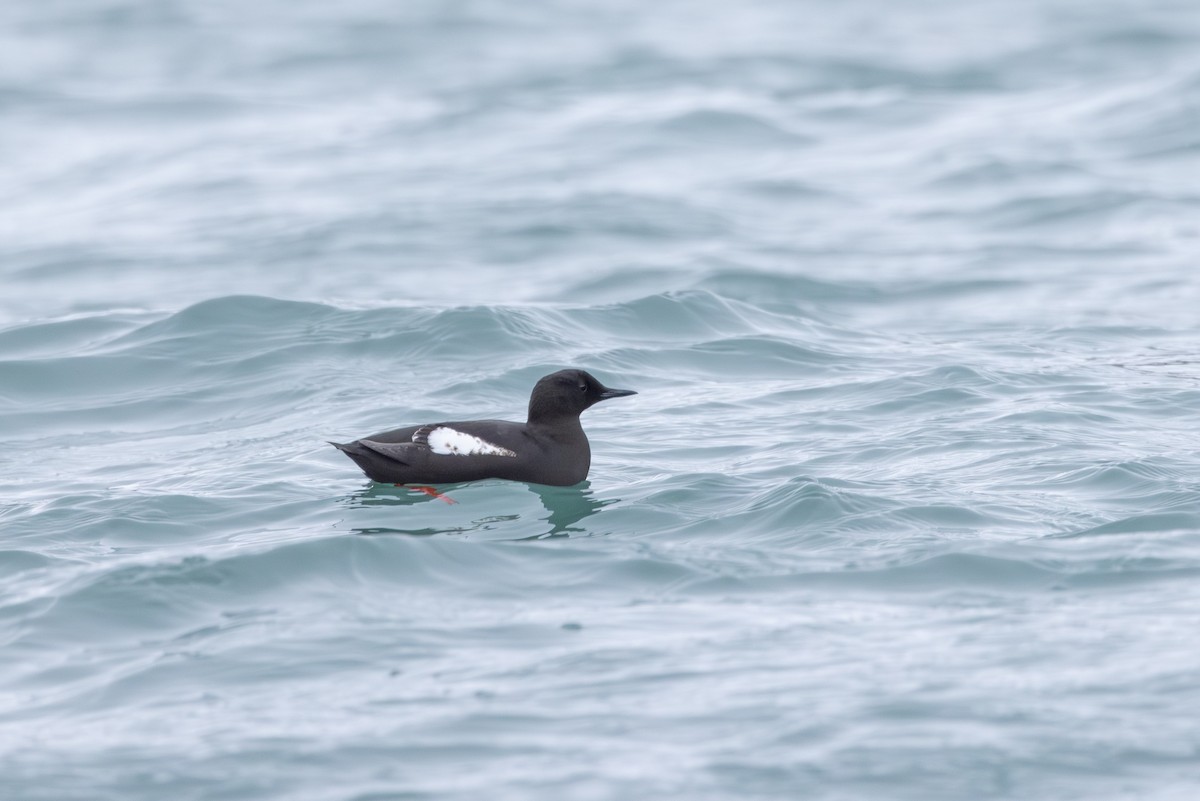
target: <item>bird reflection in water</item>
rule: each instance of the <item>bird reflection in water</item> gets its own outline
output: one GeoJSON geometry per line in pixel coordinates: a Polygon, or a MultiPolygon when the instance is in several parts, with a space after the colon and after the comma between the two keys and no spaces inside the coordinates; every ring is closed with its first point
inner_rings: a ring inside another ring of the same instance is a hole
{"type": "Polygon", "coordinates": [[[596,499],[591,489],[589,481],[585,480],[579,484],[567,487],[557,487],[529,484],[529,489],[539,495],[542,505],[550,515],[544,520],[551,525],[551,529],[540,537],[569,536],[571,532],[586,533],[587,529],[576,526],[580,521],[599,512],[603,508],[617,502],[620,499],[596,499]]]}
{"type": "MultiPolygon", "coordinates": [[[[537,496],[548,515],[540,519],[549,524],[549,529],[544,532],[519,539],[541,539],[591,533],[587,528],[579,526],[580,522],[620,499],[595,499],[589,480],[572,486],[559,487],[526,483],[527,488],[537,496]]],[[[443,500],[417,489],[372,482],[346,499],[346,505],[353,507],[404,507],[443,500]]],[[[367,535],[380,534],[404,534],[412,536],[427,536],[438,534],[468,533],[491,527],[495,523],[521,519],[519,515],[495,515],[469,521],[449,520],[446,527],[410,529],[383,527],[361,527],[351,529],[354,533],[367,535]]],[[[444,496],[468,485],[442,485],[438,491],[444,496]]],[[[459,518],[449,507],[446,514],[459,518]]],[[[462,509],[469,504],[461,504],[452,509],[462,509]]]]}

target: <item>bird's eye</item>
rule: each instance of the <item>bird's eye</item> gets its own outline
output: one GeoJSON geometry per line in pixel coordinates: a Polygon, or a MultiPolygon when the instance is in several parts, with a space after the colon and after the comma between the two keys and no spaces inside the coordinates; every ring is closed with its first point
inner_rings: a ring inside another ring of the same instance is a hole
{"type": "Polygon", "coordinates": [[[586,384],[580,384],[579,387],[580,391],[586,392],[587,388],[586,384]]]}

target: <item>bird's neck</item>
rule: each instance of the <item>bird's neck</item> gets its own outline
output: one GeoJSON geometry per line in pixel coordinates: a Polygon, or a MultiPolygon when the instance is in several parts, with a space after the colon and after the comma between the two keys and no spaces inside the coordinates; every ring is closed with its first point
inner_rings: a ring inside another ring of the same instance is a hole
{"type": "Polygon", "coordinates": [[[571,440],[579,438],[585,438],[579,415],[544,416],[531,414],[526,422],[528,426],[559,440],[571,440]]]}

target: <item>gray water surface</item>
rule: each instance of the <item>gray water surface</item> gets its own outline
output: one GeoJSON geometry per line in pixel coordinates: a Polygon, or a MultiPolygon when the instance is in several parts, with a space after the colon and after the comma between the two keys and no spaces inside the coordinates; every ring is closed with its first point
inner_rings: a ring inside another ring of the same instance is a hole
{"type": "Polygon", "coordinates": [[[262,2],[18,0],[0,11],[0,799],[12,801],[507,799],[1196,799],[1200,783],[1200,14],[1190,1],[846,2],[262,2]],[[447,488],[454,504],[369,481],[325,442],[437,419],[521,418],[534,380],[567,365],[640,392],[585,414],[594,455],[590,481],[567,489],[493,481],[447,488]]]}

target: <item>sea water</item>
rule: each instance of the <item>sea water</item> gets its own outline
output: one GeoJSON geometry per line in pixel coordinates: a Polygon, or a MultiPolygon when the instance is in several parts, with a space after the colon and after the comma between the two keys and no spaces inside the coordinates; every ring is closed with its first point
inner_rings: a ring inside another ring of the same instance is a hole
{"type": "Polygon", "coordinates": [[[12,801],[514,799],[1196,799],[1200,783],[1200,11],[1184,0],[593,2],[11,0],[0,13],[0,798],[12,801]],[[521,419],[534,380],[567,365],[640,393],[585,413],[594,456],[589,482],[569,489],[490,481],[444,489],[454,503],[370,481],[326,443],[401,425],[478,417],[521,419]]]}

